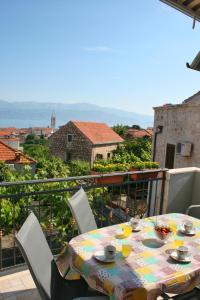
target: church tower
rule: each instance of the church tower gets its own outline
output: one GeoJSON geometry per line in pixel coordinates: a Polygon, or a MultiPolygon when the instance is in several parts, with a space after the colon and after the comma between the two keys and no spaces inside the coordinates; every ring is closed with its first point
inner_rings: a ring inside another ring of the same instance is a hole
{"type": "Polygon", "coordinates": [[[51,119],[51,127],[54,131],[56,127],[56,117],[55,112],[52,112],[51,119]]]}

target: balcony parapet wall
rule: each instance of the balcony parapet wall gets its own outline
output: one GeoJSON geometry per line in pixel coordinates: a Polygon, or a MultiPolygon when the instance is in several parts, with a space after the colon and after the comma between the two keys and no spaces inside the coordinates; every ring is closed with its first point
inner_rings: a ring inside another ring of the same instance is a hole
{"type": "MultiPolygon", "coordinates": [[[[173,169],[166,172],[166,179],[164,195],[164,206],[163,213],[169,213],[174,212],[181,213],[185,213],[188,207],[189,206],[195,204],[200,204],[200,168],[192,167],[187,168],[183,168],[173,169]]],[[[200,211],[193,214],[193,216],[200,216],[200,211]]]]}

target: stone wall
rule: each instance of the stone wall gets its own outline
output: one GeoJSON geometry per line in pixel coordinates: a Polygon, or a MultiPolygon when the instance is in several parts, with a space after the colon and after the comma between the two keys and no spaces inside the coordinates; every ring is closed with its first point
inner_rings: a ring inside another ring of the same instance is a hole
{"type": "MultiPolygon", "coordinates": [[[[200,103],[192,102],[183,104],[166,106],[155,108],[154,127],[154,132],[156,132],[157,126],[162,125],[163,129],[162,133],[157,134],[156,150],[155,161],[160,162],[161,167],[165,167],[166,149],[167,143],[177,145],[177,143],[185,142],[189,142],[193,144],[191,156],[185,157],[175,152],[174,168],[187,167],[200,167],[200,139],[199,135],[200,131],[200,103]]],[[[154,133],[153,143],[155,138],[155,134],[154,133]]]]}
{"type": "Polygon", "coordinates": [[[63,126],[50,137],[49,140],[50,153],[53,155],[60,157],[63,161],[67,161],[69,157],[69,155],[71,160],[83,160],[87,161],[91,164],[92,148],[92,144],[76,127],[72,122],[68,122],[67,124],[63,126]],[[67,137],[68,133],[73,135],[72,142],[68,142],[67,137]]]}

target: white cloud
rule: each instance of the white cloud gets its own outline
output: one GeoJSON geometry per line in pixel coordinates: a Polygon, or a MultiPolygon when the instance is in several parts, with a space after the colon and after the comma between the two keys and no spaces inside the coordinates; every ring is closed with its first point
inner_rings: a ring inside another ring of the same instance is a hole
{"type": "Polygon", "coordinates": [[[111,52],[113,49],[109,47],[105,46],[97,46],[93,47],[86,47],[84,49],[83,47],[84,51],[91,52],[111,52]]]}

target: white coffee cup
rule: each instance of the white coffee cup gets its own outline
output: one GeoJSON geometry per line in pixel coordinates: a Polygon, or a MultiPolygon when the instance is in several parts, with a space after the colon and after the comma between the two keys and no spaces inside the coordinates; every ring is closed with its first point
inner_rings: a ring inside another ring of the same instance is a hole
{"type": "Polygon", "coordinates": [[[130,220],[130,224],[133,230],[137,228],[139,224],[139,219],[135,218],[131,218],[130,220]]]}
{"type": "Polygon", "coordinates": [[[190,221],[188,221],[184,223],[184,226],[185,232],[190,232],[193,228],[193,223],[190,221]]]}
{"type": "Polygon", "coordinates": [[[104,247],[104,254],[107,259],[114,259],[116,254],[116,247],[112,245],[108,245],[104,247]]]}
{"type": "Polygon", "coordinates": [[[177,248],[177,253],[179,258],[181,259],[185,259],[188,253],[188,248],[184,246],[181,246],[177,248]]]}

